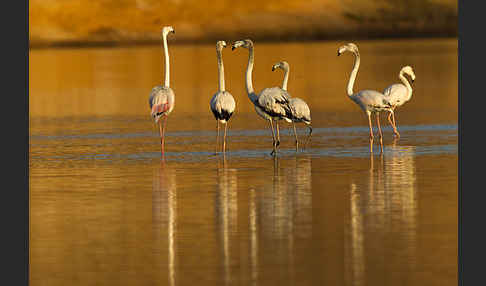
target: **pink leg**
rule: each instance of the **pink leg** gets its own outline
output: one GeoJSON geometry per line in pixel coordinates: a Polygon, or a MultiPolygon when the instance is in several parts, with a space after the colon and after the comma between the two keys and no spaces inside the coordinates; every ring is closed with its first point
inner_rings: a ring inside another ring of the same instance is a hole
{"type": "Polygon", "coordinates": [[[380,147],[381,153],[383,153],[383,145],[382,134],[380,124],[379,117],[379,113],[376,113],[376,117],[378,128],[379,133],[380,147]]]}
{"type": "Polygon", "coordinates": [[[389,112],[388,115],[388,120],[394,131],[394,135],[398,137],[399,139],[400,135],[399,132],[397,130],[393,112],[389,112]]]}
{"type": "Polygon", "coordinates": [[[392,127],[394,131],[394,135],[396,132],[396,130],[391,118],[392,114],[393,113],[389,112],[388,113],[387,119],[390,124],[392,127]]]}
{"type": "Polygon", "coordinates": [[[372,154],[373,150],[372,148],[373,144],[373,134],[371,118],[371,113],[367,113],[368,117],[370,132],[370,151],[372,154]]]}
{"type": "Polygon", "coordinates": [[[165,154],[164,150],[165,136],[165,128],[166,124],[167,116],[164,116],[163,124],[158,125],[160,126],[161,142],[161,151],[163,157],[165,154]]]}
{"type": "Polygon", "coordinates": [[[395,133],[399,139],[400,135],[397,129],[395,118],[394,113],[392,113],[393,125],[394,125],[395,133]]]}
{"type": "Polygon", "coordinates": [[[159,132],[161,147],[161,151],[163,155],[163,142],[162,131],[163,133],[162,128],[162,124],[159,120],[158,126],[159,124],[159,132]]]}

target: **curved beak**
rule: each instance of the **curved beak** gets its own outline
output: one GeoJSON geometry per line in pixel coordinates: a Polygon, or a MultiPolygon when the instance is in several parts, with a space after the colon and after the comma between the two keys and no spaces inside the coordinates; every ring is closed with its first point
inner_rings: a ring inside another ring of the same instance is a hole
{"type": "Polygon", "coordinates": [[[339,50],[337,52],[337,56],[340,56],[341,54],[339,50]]]}
{"type": "Polygon", "coordinates": [[[275,66],[272,66],[272,71],[276,70],[275,69],[275,66]]]}

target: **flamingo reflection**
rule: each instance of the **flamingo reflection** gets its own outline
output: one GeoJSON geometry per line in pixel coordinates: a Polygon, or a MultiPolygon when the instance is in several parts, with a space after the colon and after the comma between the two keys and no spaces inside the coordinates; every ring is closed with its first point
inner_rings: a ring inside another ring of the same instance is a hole
{"type": "MultiPolygon", "coordinates": [[[[252,254],[252,265],[254,266],[260,263],[269,263],[286,268],[281,272],[290,275],[282,278],[293,282],[296,275],[294,266],[299,254],[297,240],[312,239],[312,203],[311,180],[311,158],[304,156],[299,156],[289,160],[273,157],[273,174],[272,179],[263,184],[262,188],[250,191],[250,223],[252,254]],[[273,254],[262,258],[264,262],[259,262],[257,254],[259,243],[264,247],[266,252],[273,254]]],[[[256,270],[252,273],[255,278],[258,274],[256,270]]]]}
{"type": "Polygon", "coordinates": [[[166,246],[168,250],[168,260],[166,265],[162,262],[156,263],[156,267],[161,270],[166,267],[168,271],[168,281],[170,286],[176,285],[176,243],[175,245],[177,214],[176,216],[177,204],[176,174],[174,169],[168,167],[164,161],[162,161],[160,167],[154,170],[153,181],[152,202],[153,222],[154,244],[154,253],[156,257],[155,261],[159,261],[165,251],[166,246]]]}
{"type": "Polygon", "coordinates": [[[395,275],[393,269],[402,268],[404,264],[408,266],[411,274],[415,266],[416,226],[417,211],[415,157],[415,146],[400,146],[392,145],[385,156],[381,155],[377,158],[370,155],[369,170],[364,182],[353,181],[350,186],[350,193],[349,220],[345,237],[346,241],[345,249],[346,281],[348,285],[365,285],[368,277],[380,277],[380,273],[387,273],[387,275],[395,275]],[[386,247],[387,243],[392,243],[394,247],[386,247]],[[378,271],[374,276],[373,271],[378,271]]]}
{"type": "Polygon", "coordinates": [[[216,209],[215,211],[217,222],[217,226],[220,240],[222,244],[223,268],[225,285],[229,285],[232,281],[231,270],[231,247],[230,242],[235,240],[233,236],[230,240],[230,235],[237,233],[237,216],[238,212],[237,191],[237,182],[236,169],[231,169],[227,167],[226,157],[223,155],[223,166],[217,168],[218,192],[216,192],[215,205],[216,209]]]}

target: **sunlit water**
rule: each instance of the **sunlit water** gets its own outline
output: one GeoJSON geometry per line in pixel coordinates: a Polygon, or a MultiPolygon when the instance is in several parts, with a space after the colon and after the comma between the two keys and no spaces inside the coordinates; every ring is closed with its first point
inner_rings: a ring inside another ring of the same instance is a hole
{"type": "MultiPolygon", "coordinates": [[[[382,119],[385,149],[381,156],[375,139],[374,154],[369,154],[367,118],[346,95],[346,86],[353,61],[351,54],[336,56],[337,49],[343,42],[272,44],[255,44],[254,86],[256,90],[281,84],[282,72],[270,70],[274,63],[284,59],[290,63],[289,92],[306,100],[311,108],[314,132],[306,149],[296,153],[290,124],[282,123],[280,152],[276,158],[270,156],[272,140],[268,123],[256,115],[244,91],[244,75],[248,53],[243,49],[223,51],[227,88],[236,99],[237,109],[229,125],[227,155],[215,154],[216,124],[209,109],[209,100],[217,88],[217,69],[214,46],[169,45],[171,61],[171,83],[176,95],[175,109],[168,119],[165,160],[161,160],[158,130],[149,117],[148,96],[151,88],[163,81],[163,60],[160,47],[33,50],[29,56],[30,162],[30,279],[32,285],[457,285],[457,40],[431,40],[359,41],[361,66],[354,89],[382,89],[398,80],[398,72],[403,65],[412,65],[417,77],[412,100],[397,111],[396,117],[401,138],[396,141],[384,115],[382,119]]],[[[305,141],[307,130],[299,125],[299,138],[305,141]]]]}

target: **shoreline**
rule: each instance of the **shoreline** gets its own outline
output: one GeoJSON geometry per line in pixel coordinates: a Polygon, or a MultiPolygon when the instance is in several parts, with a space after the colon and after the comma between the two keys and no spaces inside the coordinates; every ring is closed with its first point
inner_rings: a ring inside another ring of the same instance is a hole
{"type": "MultiPolygon", "coordinates": [[[[372,40],[423,39],[451,39],[458,38],[457,33],[451,33],[445,32],[443,33],[412,33],[384,34],[378,34],[371,36],[366,36],[354,34],[345,34],[337,36],[329,36],[305,37],[301,38],[293,37],[277,37],[259,36],[247,37],[257,42],[266,43],[287,43],[310,42],[341,41],[372,40]]],[[[161,40],[146,39],[148,40],[121,40],[117,41],[101,40],[95,41],[91,40],[56,41],[29,41],[28,50],[57,49],[84,48],[107,48],[130,47],[152,46],[161,44],[161,40]]],[[[171,40],[171,45],[206,45],[215,43],[218,40],[235,40],[245,38],[244,36],[238,37],[226,37],[218,37],[191,39],[171,40]]]]}

